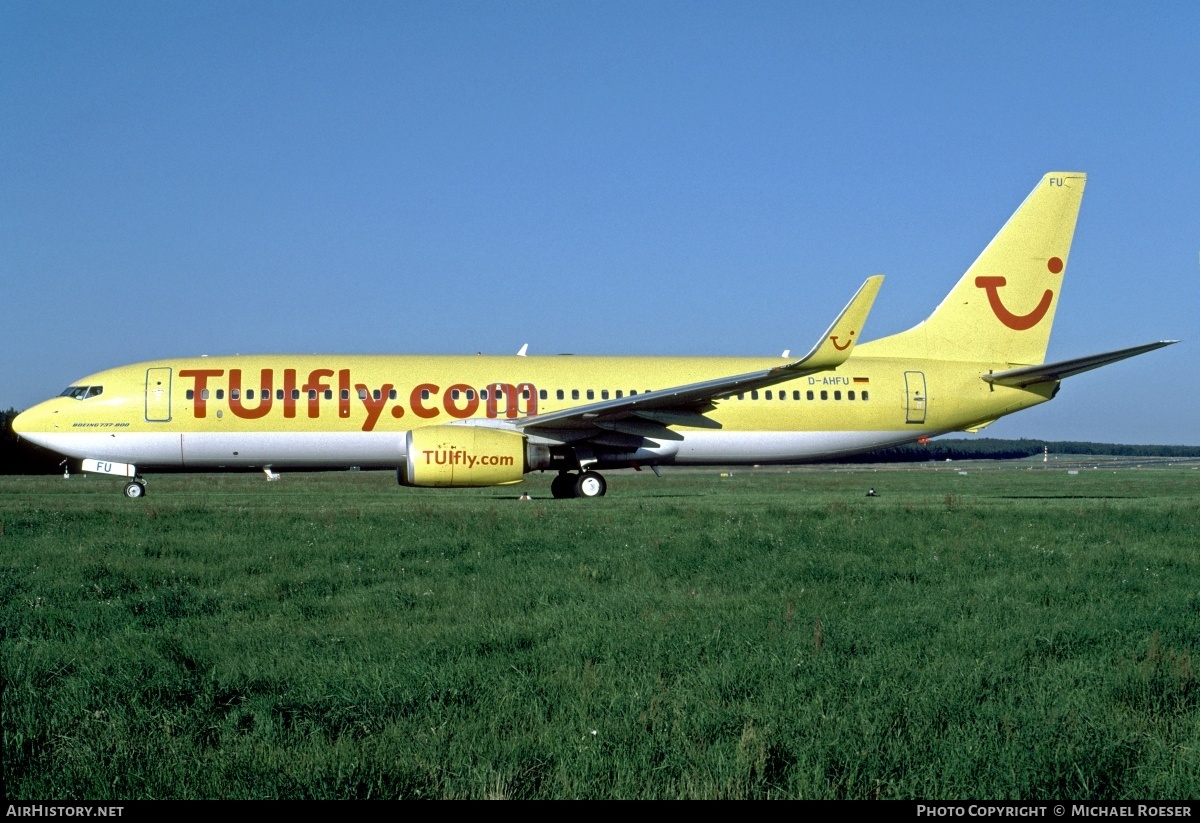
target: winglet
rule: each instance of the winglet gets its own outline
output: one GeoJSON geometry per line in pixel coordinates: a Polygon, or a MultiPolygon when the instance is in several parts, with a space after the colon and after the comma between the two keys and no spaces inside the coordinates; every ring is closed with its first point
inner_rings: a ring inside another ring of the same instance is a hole
{"type": "Polygon", "coordinates": [[[861,336],[861,331],[884,279],[882,274],[869,277],[837,318],[808,354],[803,358],[781,367],[790,371],[797,370],[812,371],[836,368],[849,358],[857,341],[861,336]]]}

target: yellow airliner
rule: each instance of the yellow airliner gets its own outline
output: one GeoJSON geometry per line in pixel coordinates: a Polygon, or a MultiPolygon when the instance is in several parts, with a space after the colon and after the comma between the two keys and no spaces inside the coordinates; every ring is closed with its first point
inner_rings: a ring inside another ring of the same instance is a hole
{"type": "Polygon", "coordinates": [[[81,462],[81,470],[129,478],[124,493],[134,499],[146,493],[142,469],[196,471],[260,469],[273,479],[278,469],[395,468],[400,484],[427,487],[490,486],[520,482],[529,471],[554,470],[554,497],[599,497],[607,490],[600,468],[793,463],[848,455],[956,431],[977,431],[1000,417],[1052,399],[1062,378],[1171,344],[1165,341],[1049,364],[1043,363],[1086,178],[1082,173],[1055,172],[1045,176],[927,320],[900,334],[861,343],[863,326],[883,279],[871,276],[809,353],[799,358],[523,356],[443,356],[265,355],[172,359],[135,364],[90,375],[15,418],[15,432],[33,442],[81,462]]]}

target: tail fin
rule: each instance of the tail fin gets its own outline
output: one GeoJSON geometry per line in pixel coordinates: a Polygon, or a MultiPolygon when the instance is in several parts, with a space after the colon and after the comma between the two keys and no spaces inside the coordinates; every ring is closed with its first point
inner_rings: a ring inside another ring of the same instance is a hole
{"type": "Polygon", "coordinates": [[[1084,173],[1052,172],[1043,178],[929,318],[908,331],[860,346],[860,352],[878,356],[918,356],[948,359],[1034,365],[1043,363],[1086,179],[1084,173]]]}

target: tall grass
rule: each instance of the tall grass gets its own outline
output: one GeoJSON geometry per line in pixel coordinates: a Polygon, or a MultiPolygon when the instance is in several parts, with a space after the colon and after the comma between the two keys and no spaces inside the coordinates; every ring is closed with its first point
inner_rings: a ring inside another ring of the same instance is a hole
{"type": "Polygon", "coordinates": [[[613,474],[608,498],[593,501],[549,500],[549,476],[525,484],[536,499],[518,502],[519,490],[408,490],[383,474],[290,475],[272,485],[244,475],[155,477],[144,501],[126,501],[102,479],[0,478],[4,779],[11,798],[494,797],[1176,798],[1200,794],[1200,686],[1198,682],[1200,471],[978,471],[965,476],[949,471],[676,472],[665,477],[613,474]]]}

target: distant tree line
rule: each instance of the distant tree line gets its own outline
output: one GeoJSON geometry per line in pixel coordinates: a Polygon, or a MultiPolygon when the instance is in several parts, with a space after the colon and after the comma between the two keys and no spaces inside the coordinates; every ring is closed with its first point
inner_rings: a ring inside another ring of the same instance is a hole
{"type": "Polygon", "coordinates": [[[993,459],[998,460],[1027,458],[1043,454],[1046,449],[1052,454],[1111,456],[1200,458],[1200,446],[1133,445],[1071,441],[1049,441],[1029,439],[1012,440],[991,438],[972,439],[939,439],[882,449],[860,455],[838,459],[830,462],[849,463],[922,462],[931,461],[993,459]]]}
{"type": "Polygon", "coordinates": [[[63,457],[26,441],[20,440],[12,430],[11,423],[19,412],[12,408],[0,413],[0,474],[40,474],[61,473],[63,469],[62,463],[63,457]]]}
{"type": "MultiPolygon", "coordinates": [[[[979,438],[975,439],[943,439],[882,449],[860,455],[839,458],[825,462],[852,463],[925,462],[929,461],[994,459],[999,460],[1027,458],[1042,454],[1047,447],[1052,454],[1152,457],[1200,458],[1200,447],[1189,446],[1137,445],[1109,444],[1072,441],[1014,440],[979,438]]],[[[63,457],[17,438],[10,425],[19,412],[11,408],[0,413],[0,474],[46,474],[63,472],[63,457]]]]}

